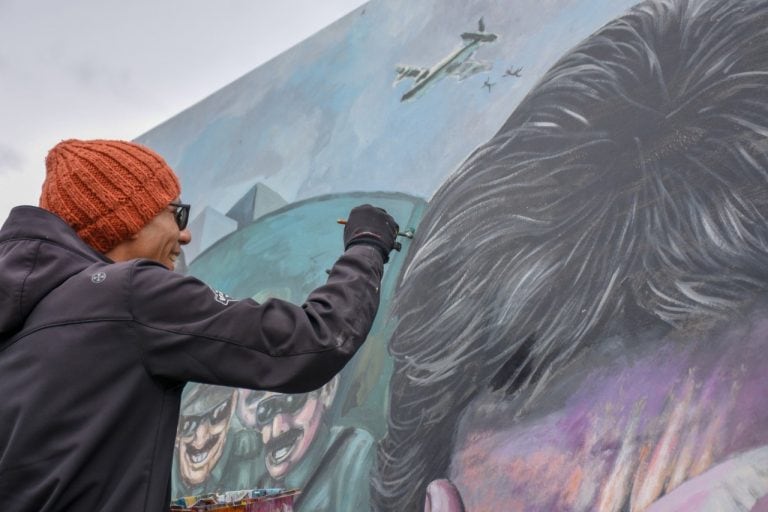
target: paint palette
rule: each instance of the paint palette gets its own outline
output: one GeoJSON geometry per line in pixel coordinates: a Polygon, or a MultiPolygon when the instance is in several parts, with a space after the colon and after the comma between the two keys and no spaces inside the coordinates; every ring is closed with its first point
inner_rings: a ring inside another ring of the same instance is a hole
{"type": "Polygon", "coordinates": [[[226,512],[293,512],[294,497],[301,492],[296,489],[255,489],[247,490],[230,491],[223,493],[214,493],[197,496],[182,497],[171,502],[169,512],[201,512],[205,511],[226,512]]]}

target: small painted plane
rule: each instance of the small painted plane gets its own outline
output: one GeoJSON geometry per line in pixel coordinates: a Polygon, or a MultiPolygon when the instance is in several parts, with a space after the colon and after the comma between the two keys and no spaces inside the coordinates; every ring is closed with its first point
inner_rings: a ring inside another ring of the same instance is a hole
{"type": "Polygon", "coordinates": [[[414,78],[413,87],[403,94],[400,101],[406,101],[414,98],[423,92],[428,87],[449,75],[457,76],[460,81],[469,76],[491,68],[491,64],[470,59],[482,43],[489,43],[494,41],[499,37],[492,33],[486,33],[483,18],[479,19],[477,32],[465,32],[460,35],[465,44],[450,54],[440,62],[430,68],[420,68],[408,66],[396,66],[397,75],[395,83],[405,78],[414,78]]]}
{"type": "Polygon", "coordinates": [[[519,67],[513,71],[513,70],[510,66],[505,72],[503,76],[506,77],[521,77],[521,72],[523,68],[519,67]]]}

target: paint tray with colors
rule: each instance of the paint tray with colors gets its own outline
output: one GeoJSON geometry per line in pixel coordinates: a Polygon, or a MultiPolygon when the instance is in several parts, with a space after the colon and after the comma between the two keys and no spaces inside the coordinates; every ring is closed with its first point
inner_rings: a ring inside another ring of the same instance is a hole
{"type": "Polygon", "coordinates": [[[169,512],[205,512],[209,511],[222,512],[294,512],[294,498],[301,491],[294,489],[254,489],[248,490],[229,491],[224,493],[215,493],[177,498],[171,502],[169,512]]]}

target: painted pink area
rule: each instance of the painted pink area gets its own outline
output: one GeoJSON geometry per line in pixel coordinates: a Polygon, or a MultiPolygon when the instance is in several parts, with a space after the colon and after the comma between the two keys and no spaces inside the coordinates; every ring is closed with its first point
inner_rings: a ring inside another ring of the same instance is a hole
{"type": "Polygon", "coordinates": [[[765,497],[760,498],[752,509],[751,512],[768,512],[768,496],[763,496],[765,497]]]}
{"type": "MultiPolygon", "coordinates": [[[[629,501],[632,510],[645,510],[661,497],[721,462],[768,443],[768,373],[768,321],[754,317],[746,326],[711,332],[703,339],[662,338],[649,343],[649,350],[582,370],[582,374],[564,375],[567,383],[559,389],[557,382],[537,400],[537,405],[515,421],[513,412],[501,405],[504,398],[489,394],[477,400],[463,420],[451,466],[451,478],[461,492],[467,510],[494,510],[504,503],[504,510],[590,511],[595,510],[618,511],[629,501]]],[[[684,510],[699,510],[698,492],[691,492],[684,510]]],[[[722,481],[726,474],[712,472],[713,481],[722,481]]]]}

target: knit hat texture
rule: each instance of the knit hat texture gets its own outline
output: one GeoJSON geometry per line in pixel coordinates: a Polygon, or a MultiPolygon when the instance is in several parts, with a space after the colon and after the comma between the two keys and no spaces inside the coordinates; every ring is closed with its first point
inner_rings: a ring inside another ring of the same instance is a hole
{"type": "Polygon", "coordinates": [[[132,142],[113,140],[79,140],[71,139],[60,142],[49,151],[46,160],[46,175],[40,199],[40,207],[57,214],[69,224],[85,242],[101,253],[105,253],[138,232],[180,194],[180,186],[178,178],[161,156],[144,146],[132,142]]]}

